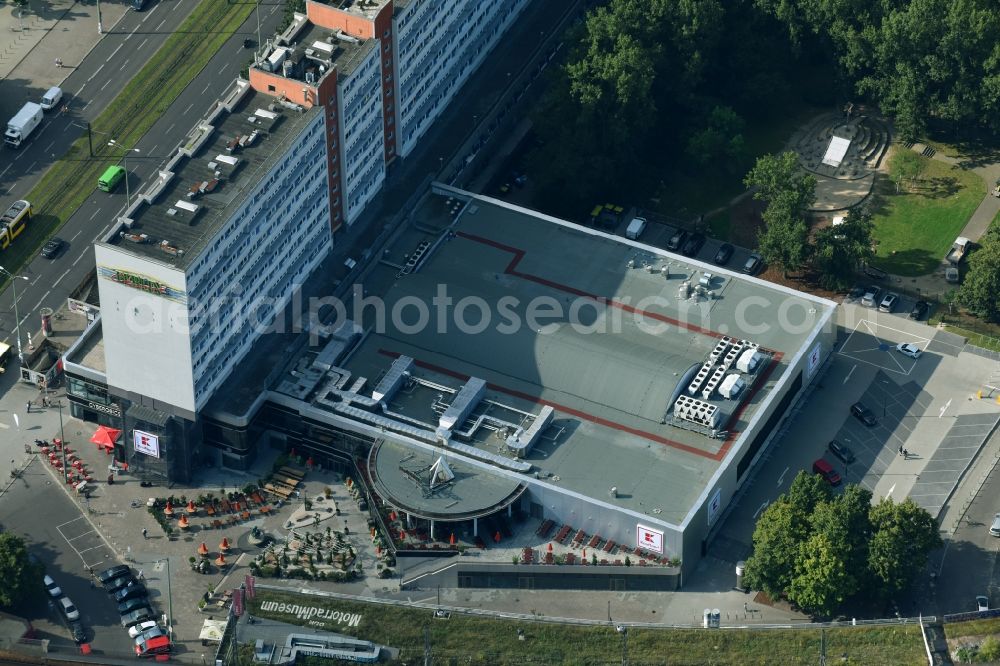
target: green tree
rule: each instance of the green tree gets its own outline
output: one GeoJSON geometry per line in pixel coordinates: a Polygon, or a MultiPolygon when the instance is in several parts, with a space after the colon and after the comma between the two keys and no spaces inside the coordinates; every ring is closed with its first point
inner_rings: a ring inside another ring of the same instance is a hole
{"type": "Polygon", "coordinates": [[[784,205],[771,203],[763,214],[764,225],[758,232],[757,239],[759,252],[769,265],[781,267],[785,276],[791,271],[798,270],[806,261],[809,255],[808,229],[803,219],[784,205]]]}
{"type": "Polygon", "coordinates": [[[797,153],[789,151],[777,155],[767,154],[759,157],[754,166],[744,179],[744,184],[749,188],[755,188],[754,198],[785,208],[791,214],[801,214],[815,199],[816,178],[800,169],[797,153]]]}
{"type": "Polygon", "coordinates": [[[929,513],[908,498],[897,504],[890,498],[884,498],[871,508],[870,515],[872,534],[869,544],[868,564],[872,575],[877,584],[869,587],[870,593],[888,596],[906,589],[923,570],[926,565],[929,553],[942,545],[937,523],[929,513]]]}
{"type": "Polygon", "coordinates": [[[854,590],[852,578],[848,573],[841,546],[835,543],[826,534],[818,533],[813,535],[801,545],[795,568],[795,573],[787,590],[788,599],[808,612],[816,615],[829,617],[837,609],[854,590]]]}
{"type": "Polygon", "coordinates": [[[851,284],[858,266],[865,262],[870,261],[873,256],[872,239],[874,228],[870,212],[864,206],[851,210],[842,224],[821,229],[814,234],[812,261],[822,286],[829,289],[841,289],[851,284]]]}
{"type": "Polygon", "coordinates": [[[745,122],[732,108],[724,106],[715,106],[709,114],[706,127],[694,133],[688,140],[686,150],[688,155],[697,163],[703,165],[716,164],[728,171],[736,171],[742,167],[746,149],[743,134],[745,122]]]}
{"type": "Polygon", "coordinates": [[[754,550],[746,565],[746,583],[752,588],[762,590],[776,598],[787,590],[795,573],[795,563],[800,558],[800,546],[808,537],[810,530],[809,516],[817,505],[827,502],[831,496],[830,488],[816,475],[800,472],[793,481],[790,490],[769,506],[759,518],[752,537],[754,550]]]}
{"type": "Polygon", "coordinates": [[[903,185],[908,181],[916,181],[924,170],[926,164],[924,159],[909,149],[901,148],[895,151],[889,163],[890,176],[896,186],[896,192],[898,193],[903,185]]]}
{"type": "Polygon", "coordinates": [[[981,240],[979,249],[969,257],[967,273],[962,284],[957,292],[956,300],[979,317],[988,321],[1000,321],[1000,232],[991,229],[981,240]]]}
{"type": "Polygon", "coordinates": [[[871,534],[870,514],[872,493],[863,487],[851,484],[847,486],[842,494],[835,497],[831,501],[819,504],[811,515],[810,519],[814,532],[826,536],[834,551],[844,562],[847,579],[844,587],[849,593],[862,588],[867,581],[867,566],[868,544],[871,534]]]}
{"type": "Polygon", "coordinates": [[[40,582],[43,572],[41,565],[33,563],[29,559],[26,545],[23,539],[8,532],[0,533],[0,607],[9,609],[38,594],[41,587],[40,582]]]}

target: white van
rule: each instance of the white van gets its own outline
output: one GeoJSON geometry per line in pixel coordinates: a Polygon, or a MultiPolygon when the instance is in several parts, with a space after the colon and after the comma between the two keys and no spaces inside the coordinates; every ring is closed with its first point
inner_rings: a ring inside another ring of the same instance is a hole
{"type": "Polygon", "coordinates": [[[60,104],[63,94],[61,88],[53,86],[43,96],[40,102],[42,109],[46,111],[54,109],[60,104]]]}
{"type": "Polygon", "coordinates": [[[626,238],[633,240],[637,240],[643,232],[647,224],[646,218],[636,217],[631,220],[628,226],[625,233],[626,238]]]}

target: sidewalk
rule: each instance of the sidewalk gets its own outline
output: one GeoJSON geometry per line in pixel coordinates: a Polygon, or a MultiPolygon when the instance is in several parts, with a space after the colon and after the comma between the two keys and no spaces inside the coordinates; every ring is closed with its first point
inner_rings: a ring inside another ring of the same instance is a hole
{"type": "MultiPolygon", "coordinates": [[[[47,88],[61,84],[72,71],[73,66],[82,61],[103,36],[98,33],[97,4],[91,3],[85,4],[76,0],[51,0],[45,3],[32,2],[31,7],[20,10],[11,3],[0,4],[0,111],[7,117],[13,114],[24,102],[37,100],[47,88]],[[61,69],[55,65],[56,57],[65,64],[61,69]],[[18,15],[22,10],[24,15],[19,19],[18,15]]],[[[128,10],[126,4],[105,2],[101,7],[101,22],[105,34],[112,30],[128,10]]]]}

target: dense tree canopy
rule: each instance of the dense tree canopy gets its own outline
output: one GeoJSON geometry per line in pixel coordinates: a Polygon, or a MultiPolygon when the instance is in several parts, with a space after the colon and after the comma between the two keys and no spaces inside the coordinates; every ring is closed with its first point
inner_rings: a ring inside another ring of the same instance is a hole
{"type": "Polygon", "coordinates": [[[886,601],[894,594],[906,589],[923,570],[930,552],[941,545],[937,524],[927,512],[908,499],[898,504],[886,497],[873,506],[871,492],[859,486],[849,484],[840,495],[834,495],[820,476],[801,472],[794,480],[789,491],[769,506],[759,518],[753,536],[754,552],[747,562],[746,583],[774,597],[784,596],[804,610],[820,616],[830,616],[851,600],[886,601]]]}
{"type": "Polygon", "coordinates": [[[874,256],[872,236],[874,228],[870,212],[863,206],[850,211],[842,225],[825,227],[814,233],[812,261],[819,275],[819,282],[824,288],[835,289],[847,287],[852,283],[858,266],[870,260],[874,256]]]}
{"type": "Polygon", "coordinates": [[[980,240],[980,247],[969,257],[967,273],[957,295],[957,300],[977,316],[990,321],[1000,321],[1000,230],[994,225],[980,240]]]}
{"type": "Polygon", "coordinates": [[[4,531],[0,536],[0,607],[10,609],[40,591],[42,571],[41,566],[30,562],[25,542],[20,537],[4,531]]]}

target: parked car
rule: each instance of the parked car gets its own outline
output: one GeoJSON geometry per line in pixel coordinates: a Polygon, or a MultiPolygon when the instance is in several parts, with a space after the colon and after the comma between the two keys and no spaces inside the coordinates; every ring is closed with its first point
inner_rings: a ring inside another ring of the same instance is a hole
{"type": "Polygon", "coordinates": [[[144,607],[149,606],[149,602],[147,598],[143,596],[144,597],[132,598],[118,603],[118,611],[120,615],[125,615],[137,609],[144,607]]]}
{"type": "MultiPolygon", "coordinates": [[[[140,633],[135,636],[135,644],[137,645],[152,638],[167,635],[162,628],[160,628],[154,621],[153,626],[140,633]]],[[[148,623],[141,623],[140,625],[136,625],[136,627],[145,625],[148,623]]],[[[129,629],[130,633],[134,627],[129,629]]]]}
{"type": "Polygon", "coordinates": [[[77,621],[69,622],[69,629],[74,640],[78,645],[87,642],[87,634],[85,629],[81,622],[77,621]]]}
{"type": "Polygon", "coordinates": [[[79,612],[69,597],[64,596],[59,599],[59,604],[68,621],[72,621],[79,620],[80,616],[79,612]]]}
{"type": "Polygon", "coordinates": [[[871,286],[866,289],[861,302],[864,307],[874,307],[878,304],[881,293],[881,289],[876,286],[871,286]]]}
{"type": "Polygon", "coordinates": [[[901,343],[896,346],[896,350],[904,355],[914,359],[919,358],[922,352],[917,346],[911,343],[901,343]]]}
{"type": "Polygon", "coordinates": [[[152,619],[154,615],[153,611],[147,606],[146,607],[138,608],[126,614],[122,615],[121,620],[122,627],[127,628],[139,623],[152,619]]]}
{"type": "Polygon", "coordinates": [[[989,600],[987,596],[981,595],[976,595],[977,611],[980,612],[989,611],[989,600]]]}
{"type": "Polygon", "coordinates": [[[168,654],[171,650],[171,644],[168,636],[157,636],[141,643],[136,644],[135,649],[137,657],[154,657],[157,655],[168,654]]]}
{"type": "Polygon", "coordinates": [[[742,273],[753,276],[757,274],[760,270],[763,264],[763,260],[762,257],[756,254],[751,254],[745,263],[742,269],[742,273]]]}
{"type": "Polygon", "coordinates": [[[846,464],[851,464],[856,459],[851,449],[837,440],[831,440],[828,446],[831,453],[846,464]]]}
{"type": "Polygon", "coordinates": [[[873,412],[860,402],[856,402],[850,407],[851,414],[860,421],[869,427],[877,425],[877,420],[873,412]]]}
{"type": "Polygon", "coordinates": [[[678,229],[668,240],[666,244],[666,249],[676,252],[681,248],[687,238],[687,232],[682,229],[678,229]]]}
{"type": "Polygon", "coordinates": [[[704,234],[697,232],[692,234],[691,234],[682,247],[682,253],[686,256],[692,257],[698,253],[703,246],[706,240],[706,238],[704,234]]]}
{"type": "Polygon", "coordinates": [[[909,319],[916,320],[920,320],[926,317],[930,306],[928,302],[920,300],[915,303],[909,315],[909,319]]]}
{"type": "Polygon", "coordinates": [[[96,574],[99,581],[105,586],[108,582],[126,575],[131,575],[131,568],[127,565],[118,565],[102,571],[96,574]]]}
{"type": "Polygon", "coordinates": [[[124,587],[113,593],[112,597],[116,603],[121,603],[132,599],[148,597],[148,592],[144,585],[137,581],[133,581],[124,587]]]}
{"type": "Polygon", "coordinates": [[[879,312],[891,313],[897,304],[899,299],[898,295],[891,293],[886,293],[879,306],[879,312]]]}
{"type": "Polygon", "coordinates": [[[43,583],[49,595],[54,599],[62,596],[62,590],[49,575],[45,575],[43,579],[43,583]]]}
{"type": "Polygon", "coordinates": [[[105,590],[109,593],[113,593],[135,581],[135,579],[131,573],[109,581],[104,584],[105,590]]]}
{"type": "Polygon", "coordinates": [[[131,638],[135,638],[145,632],[154,628],[158,628],[158,623],[154,620],[149,620],[138,623],[132,626],[128,629],[128,633],[131,638]]]}
{"type": "Polygon", "coordinates": [[[989,529],[989,534],[996,537],[1000,537],[1000,513],[996,513],[989,529]]]}
{"type": "Polygon", "coordinates": [[[61,252],[65,243],[60,237],[51,237],[44,245],[41,251],[41,257],[48,259],[55,259],[61,252]]]}
{"type": "Polygon", "coordinates": [[[838,486],[842,481],[840,476],[828,462],[821,458],[813,462],[813,472],[822,476],[823,479],[832,486],[838,486]]]}
{"type": "Polygon", "coordinates": [[[734,246],[728,243],[723,243],[719,248],[713,259],[714,263],[721,266],[727,264],[731,258],[734,251],[734,246]]]}

